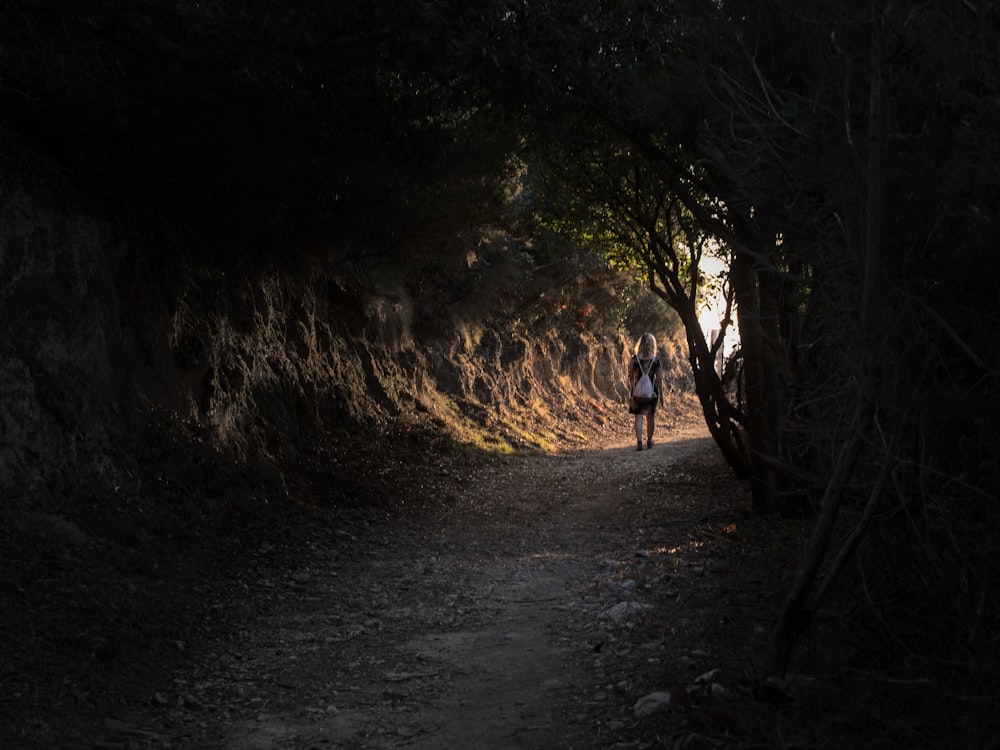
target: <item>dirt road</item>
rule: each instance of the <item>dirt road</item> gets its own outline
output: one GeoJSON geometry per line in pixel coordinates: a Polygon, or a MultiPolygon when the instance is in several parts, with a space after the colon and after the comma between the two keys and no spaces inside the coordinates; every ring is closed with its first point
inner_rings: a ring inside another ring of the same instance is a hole
{"type": "MultiPolygon", "coordinates": [[[[805,542],[808,522],[784,517],[748,518],[746,487],[734,479],[699,424],[662,431],[652,451],[636,451],[624,428],[610,445],[496,459],[471,457],[460,448],[415,435],[376,452],[333,440],[291,467],[288,497],[228,504],[176,482],[159,488],[161,495],[116,509],[101,497],[72,518],[43,513],[0,521],[0,747],[15,750],[521,750],[596,749],[743,750],[777,747],[871,748],[953,746],[923,740],[894,719],[914,680],[868,679],[861,690],[835,615],[813,625],[795,657],[797,670],[774,696],[760,691],[757,656],[805,542]]],[[[938,724],[926,724],[926,737],[937,736],[938,724]]]]}
{"type": "MultiPolygon", "coordinates": [[[[651,451],[636,451],[631,441],[596,449],[516,458],[466,474],[455,461],[440,469],[443,490],[433,502],[407,509],[407,487],[400,488],[399,514],[380,520],[336,519],[293,542],[298,550],[265,541],[216,596],[212,622],[180,647],[185,654],[169,682],[150,688],[149,706],[122,710],[106,722],[99,740],[106,747],[212,748],[230,750],[334,748],[491,749],[652,747],[666,736],[708,738],[726,735],[727,723],[694,724],[687,702],[700,685],[715,683],[717,695],[732,694],[741,675],[710,673],[720,666],[718,627],[733,629],[731,600],[724,620],[705,622],[705,612],[716,606],[721,592],[704,583],[713,570],[712,542],[741,511],[743,496],[697,425],[664,433],[651,451]]],[[[751,617],[735,623],[743,634],[753,631],[751,617]]],[[[413,488],[427,477],[412,476],[413,488]]]]}
{"type": "Polygon", "coordinates": [[[455,476],[455,489],[403,527],[394,524],[335,530],[337,545],[319,545],[295,571],[269,568],[273,550],[261,550],[261,565],[242,582],[247,597],[220,604],[221,627],[161,693],[164,703],[160,727],[144,719],[141,727],[176,746],[248,750],[270,748],[548,748],[611,747],[644,740],[635,711],[636,700],[713,668],[701,643],[686,644],[677,656],[688,659],[687,673],[640,685],[674,657],[664,640],[677,594],[665,580],[685,566],[679,554],[711,514],[737,510],[692,489],[691,463],[723,473],[702,430],[694,427],[664,435],[651,451],[636,451],[631,443],[593,450],[518,459],[472,477],[455,476]]]}

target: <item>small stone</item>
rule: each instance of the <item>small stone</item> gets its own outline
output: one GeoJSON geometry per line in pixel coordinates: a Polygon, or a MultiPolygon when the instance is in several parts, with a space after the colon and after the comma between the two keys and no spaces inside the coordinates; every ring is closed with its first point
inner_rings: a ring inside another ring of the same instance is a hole
{"type": "Polygon", "coordinates": [[[604,612],[604,616],[620,624],[632,619],[642,613],[653,609],[653,605],[641,603],[633,601],[623,601],[604,612]]]}
{"type": "Polygon", "coordinates": [[[702,674],[694,679],[694,683],[699,684],[709,684],[713,682],[720,670],[716,668],[702,674]]]}
{"type": "Polygon", "coordinates": [[[639,719],[670,708],[672,697],[670,692],[666,691],[655,691],[640,698],[636,703],[634,707],[634,715],[639,719]]]}
{"type": "Polygon", "coordinates": [[[602,643],[608,639],[607,633],[603,630],[595,630],[587,633],[585,637],[586,642],[592,645],[595,644],[602,643]]]}

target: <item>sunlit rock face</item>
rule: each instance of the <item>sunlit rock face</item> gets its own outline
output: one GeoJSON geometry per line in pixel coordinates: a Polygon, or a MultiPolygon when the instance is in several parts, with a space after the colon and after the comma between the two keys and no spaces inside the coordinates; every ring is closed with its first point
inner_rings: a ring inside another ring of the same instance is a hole
{"type": "MultiPolygon", "coordinates": [[[[7,180],[0,213],[0,503],[19,505],[54,497],[142,493],[139,463],[152,480],[178,473],[224,487],[236,465],[281,466],[323,436],[354,440],[420,427],[484,450],[548,449],[582,441],[623,421],[624,369],[634,331],[620,319],[615,277],[565,268],[535,273],[508,246],[497,247],[470,267],[460,253],[455,262],[433,253],[358,273],[334,252],[290,263],[265,255],[212,258],[197,238],[136,227],[125,240],[115,218],[96,218],[65,197],[56,202],[46,185],[26,186],[7,180]],[[161,467],[149,447],[165,429],[175,433],[167,442],[182,454],[161,467]]],[[[660,331],[667,378],[682,392],[685,387],[681,352],[660,331]]]]}

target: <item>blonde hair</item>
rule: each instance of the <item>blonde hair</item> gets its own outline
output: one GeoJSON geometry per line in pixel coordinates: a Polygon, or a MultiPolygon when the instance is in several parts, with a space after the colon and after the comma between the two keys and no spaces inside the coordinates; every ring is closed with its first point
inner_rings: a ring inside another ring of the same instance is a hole
{"type": "Polygon", "coordinates": [[[650,358],[656,355],[656,340],[654,335],[647,332],[642,335],[637,341],[635,345],[634,352],[636,356],[642,355],[646,358],[650,358]]]}

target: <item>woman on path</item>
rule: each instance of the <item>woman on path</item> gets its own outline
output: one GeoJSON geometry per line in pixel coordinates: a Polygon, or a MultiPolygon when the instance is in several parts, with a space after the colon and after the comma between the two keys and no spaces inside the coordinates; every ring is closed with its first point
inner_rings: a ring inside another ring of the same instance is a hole
{"type": "Polygon", "coordinates": [[[647,417],[646,424],[646,449],[652,448],[655,425],[655,414],[658,403],[662,403],[661,370],[660,363],[656,354],[656,338],[650,333],[644,333],[635,344],[634,352],[629,365],[629,413],[635,415],[635,431],[637,443],[637,450],[642,450],[642,430],[643,416],[647,417]],[[648,377],[653,384],[653,394],[649,400],[638,400],[634,394],[636,383],[642,377],[648,377]]]}

